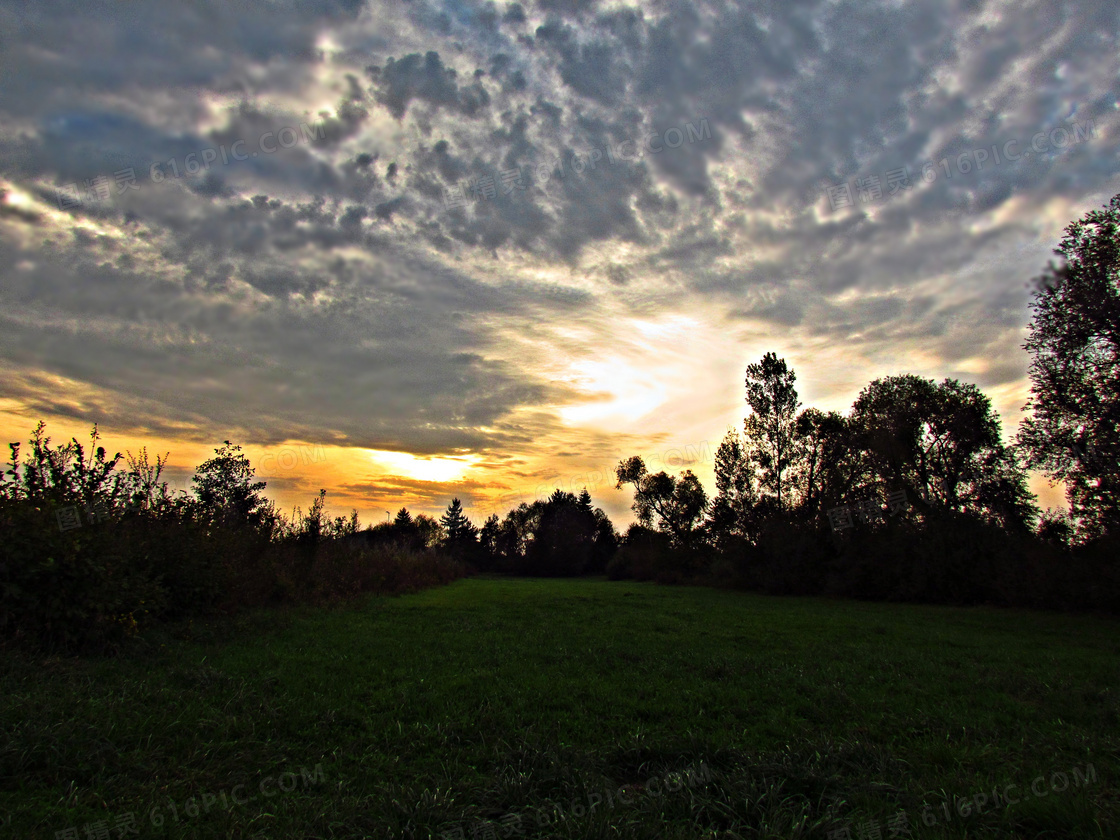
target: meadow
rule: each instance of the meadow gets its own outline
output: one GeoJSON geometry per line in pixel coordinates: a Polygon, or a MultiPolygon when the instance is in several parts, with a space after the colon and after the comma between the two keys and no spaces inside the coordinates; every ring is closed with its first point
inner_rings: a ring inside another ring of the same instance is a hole
{"type": "Polygon", "coordinates": [[[156,627],[115,658],[42,658],[20,651],[0,652],[0,839],[73,837],[234,838],[884,838],[1120,838],[1120,622],[1115,618],[975,607],[961,608],[799,598],[598,579],[517,579],[482,576],[413,594],[371,597],[350,608],[256,609],[234,617],[156,627]]]}

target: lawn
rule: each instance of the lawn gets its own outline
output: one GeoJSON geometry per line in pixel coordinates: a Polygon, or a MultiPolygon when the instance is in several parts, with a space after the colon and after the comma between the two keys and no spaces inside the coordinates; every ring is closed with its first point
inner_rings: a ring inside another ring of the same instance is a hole
{"type": "Polygon", "coordinates": [[[261,611],[230,620],[169,629],[118,659],[37,659],[6,652],[0,659],[0,838],[110,837],[353,838],[479,837],[664,838],[1120,837],[1120,621],[1102,617],[788,598],[630,582],[474,578],[409,596],[374,598],[348,610],[261,611]]]}

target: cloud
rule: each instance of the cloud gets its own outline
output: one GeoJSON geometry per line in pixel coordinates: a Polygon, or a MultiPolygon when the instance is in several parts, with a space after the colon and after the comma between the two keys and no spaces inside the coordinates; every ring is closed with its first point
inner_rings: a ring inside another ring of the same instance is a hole
{"type": "Polygon", "coordinates": [[[235,428],[254,442],[331,438],[354,446],[427,455],[477,453],[479,474],[498,484],[545,471],[560,450],[588,458],[605,446],[640,445],[656,433],[645,418],[611,431],[564,421],[612,401],[577,376],[594,359],[619,357],[669,383],[655,418],[722,426],[739,410],[739,369],[763,346],[791,354],[815,350],[821,373],[798,370],[816,395],[840,403],[880,370],[952,375],[1011,393],[1023,383],[1029,278],[1040,271],[1063,224],[1118,192],[1119,9],[1114,2],[812,2],[741,7],[677,0],[651,6],[558,0],[529,5],[447,0],[242,4],[94,1],[79,7],[49,2],[0,8],[0,362],[6,371],[4,395],[37,412],[201,441],[235,428]],[[629,343],[626,328],[672,314],[696,324],[671,354],[629,343]],[[832,210],[826,189],[850,184],[853,206],[832,210]],[[708,349],[709,377],[693,374],[700,339],[723,342],[708,349]],[[202,172],[185,171],[186,159],[209,148],[218,155],[202,172]],[[299,141],[263,147],[288,127],[299,141]],[[1049,143],[1060,131],[1081,132],[1079,142],[1049,143]],[[906,188],[888,190],[898,169],[909,174],[906,188]],[[1025,155],[1003,159],[1009,141],[1025,155]],[[1030,147],[1042,131],[1047,151],[1030,147]]]}

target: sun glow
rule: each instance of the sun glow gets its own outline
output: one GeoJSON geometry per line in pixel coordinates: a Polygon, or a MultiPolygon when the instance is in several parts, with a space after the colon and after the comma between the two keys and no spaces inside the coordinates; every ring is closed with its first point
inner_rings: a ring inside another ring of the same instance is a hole
{"type": "Polygon", "coordinates": [[[439,482],[452,482],[462,480],[467,472],[478,460],[477,456],[467,456],[460,458],[428,457],[418,457],[407,453],[378,450],[373,450],[368,453],[372,461],[386,473],[420,481],[439,482]]]}
{"type": "Polygon", "coordinates": [[[561,418],[567,423],[583,423],[611,418],[624,418],[630,421],[646,416],[666,401],[668,392],[663,384],[652,380],[650,372],[638,369],[618,359],[603,361],[582,361],[572,365],[574,384],[588,392],[588,399],[581,403],[562,407],[559,411],[561,418]]]}

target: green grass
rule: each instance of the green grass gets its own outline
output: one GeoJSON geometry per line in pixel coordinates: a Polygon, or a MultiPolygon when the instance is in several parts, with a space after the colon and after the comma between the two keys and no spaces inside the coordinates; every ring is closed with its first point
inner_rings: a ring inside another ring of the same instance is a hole
{"type": "Polygon", "coordinates": [[[820,837],[873,820],[886,840],[890,816],[905,810],[913,837],[1120,837],[1120,621],[1100,617],[767,597],[705,589],[600,581],[474,579],[398,598],[374,598],[351,610],[265,611],[155,638],[147,650],[114,660],[38,660],[6,653],[0,663],[0,838],[54,838],[57,832],[103,820],[115,839],[114,820],[134,813],[141,837],[391,838],[432,837],[461,828],[465,837],[676,838],[820,837]],[[951,811],[958,799],[1009,785],[1019,804],[986,805],[964,818],[951,811]],[[633,794],[629,804],[607,801],[605,792],[659,778],[661,794],[633,794]],[[567,814],[540,828],[532,809],[556,806],[567,814]],[[1045,798],[1023,796],[1040,775],[1045,798]],[[209,809],[190,817],[192,796],[209,809]],[[1094,768],[1087,782],[1071,774],[1094,768]],[[592,793],[604,800],[588,811],[592,793]]]}

